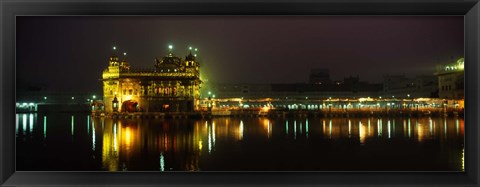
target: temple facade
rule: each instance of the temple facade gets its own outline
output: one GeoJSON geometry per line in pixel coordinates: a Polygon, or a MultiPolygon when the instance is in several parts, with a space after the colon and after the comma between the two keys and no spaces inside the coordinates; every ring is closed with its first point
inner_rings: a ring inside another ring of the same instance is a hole
{"type": "Polygon", "coordinates": [[[125,52],[122,60],[114,53],[109,59],[108,66],[103,72],[102,76],[103,86],[103,95],[104,109],[106,113],[119,112],[192,112],[198,109],[200,96],[200,88],[201,82],[200,77],[199,64],[191,51],[184,59],[178,57],[173,54],[170,47],[169,53],[160,59],[156,58],[154,66],[151,70],[145,71],[136,70],[132,69],[126,59],[125,52]]]}

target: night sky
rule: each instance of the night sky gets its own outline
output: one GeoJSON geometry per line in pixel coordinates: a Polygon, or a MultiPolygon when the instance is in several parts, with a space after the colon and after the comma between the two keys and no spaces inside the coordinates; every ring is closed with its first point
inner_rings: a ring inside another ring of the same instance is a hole
{"type": "Polygon", "coordinates": [[[108,65],[108,58],[112,53],[112,46],[116,46],[119,52],[127,52],[127,59],[133,68],[153,68],[154,58],[164,56],[168,51],[168,44],[174,45],[174,54],[183,58],[188,52],[188,46],[197,47],[202,77],[213,83],[294,83],[307,82],[310,70],[316,68],[329,68],[332,80],[341,80],[345,77],[360,75],[360,80],[381,83],[383,74],[404,74],[412,77],[419,74],[432,75],[436,64],[452,62],[456,58],[463,57],[464,49],[464,16],[156,16],[146,17],[142,16],[62,17],[37,17],[17,16],[16,57],[17,89],[29,85],[44,85],[50,91],[61,91],[100,92],[102,84],[99,80],[103,71],[108,65]]]}

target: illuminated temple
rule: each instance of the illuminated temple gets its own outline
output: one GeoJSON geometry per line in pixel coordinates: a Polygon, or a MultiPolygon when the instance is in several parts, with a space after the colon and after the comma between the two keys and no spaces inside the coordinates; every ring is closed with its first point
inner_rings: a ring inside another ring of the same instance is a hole
{"type": "Polygon", "coordinates": [[[196,59],[196,55],[192,55],[191,48],[189,54],[183,59],[176,56],[172,53],[172,46],[169,46],[170,50],[167,55],[159,59],[155,58],[154,68],[147,71],[143,71],[132,69],[126,59],[126,53],[124,53],[124,58],[120,61],[118,56],[115,53],[109,57],[108,67],[103,71],[102,77],[103,85],[104,110],[108,113],[117,112],[193,112],[198,108],[200,96],[199,90],[201,82],[200,78],[199,65],[196,59]]]}

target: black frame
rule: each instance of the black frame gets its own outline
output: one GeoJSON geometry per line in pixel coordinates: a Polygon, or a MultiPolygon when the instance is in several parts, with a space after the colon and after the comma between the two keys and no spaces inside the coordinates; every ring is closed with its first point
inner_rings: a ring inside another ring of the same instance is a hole
{"type": "Polygon", "coordinates": [[[0,1],[0,34],[1,38],[0,47],[0,89],[0,168],[0,186],[30,186],[77,185],[84,186],[125,185],[140,186],[144,185],[169,186],[201,185],[208,186],[217,185],[224,186],[294,185],[334,186],[370,185],[422,186],[426,185],[441,186],[480,186],[479,163],[480,144],[479,117],[480,96],[479,89],[480,21],[480,5],[479,0],[338,0],[278,0],[270,2],[254,0],[223,2],[219,0],[209,0],[201,2],[193,0],[178,0],[174,2],[166,0],[154,1],[150,0],[136,1],[130,0],[124,1],[118,0],[109,2],[67,1],[50,1],[46,0],[36,1],[21,0],[15,1],[0,1]],[[145,172],[15,172],[15,145],[14,124],[15,108],[15,16],[20,15],[285,15],[293,15],[465,15],[465,77],[465,96],[466,100],[465,129],[465,172],[195,172],[171,172],[167,173],[145,172]]]}

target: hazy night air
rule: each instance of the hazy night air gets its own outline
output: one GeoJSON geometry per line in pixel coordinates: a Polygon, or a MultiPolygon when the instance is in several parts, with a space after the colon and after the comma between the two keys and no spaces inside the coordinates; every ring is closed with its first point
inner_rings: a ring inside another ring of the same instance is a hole
{"type": "Polygon", "coordinates": [[[329,68],[332,80],[340,80],[344,77],[359,75],[361,80],[380,83],[384,74],[432,75],[436,64],[445,64],[463,56],[464,46],[464,16],[146,16],[80,16],[57,17],[43,16],[39,17],[19,16],[16,23],[16,62],[17,86],[32,84],[46,85],[48,91],[100,91],[102,87],[99,79],[103,70],[108,64],[108,58],[112,53],[112,46],[117,46],[119,52],[127,52],[130,65],[134,68],[153,68],[154,58],[164,56],[168,51],[167,45],[173,45],[173,53],[182,57],[188,54],[188,46],[197,47],[202,74],[211,82],[230,83],[284,83],[307,82],[311,68],[329,68]]]}

